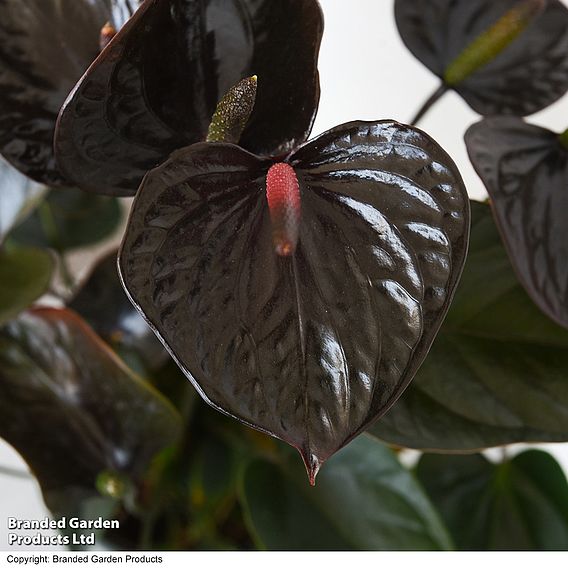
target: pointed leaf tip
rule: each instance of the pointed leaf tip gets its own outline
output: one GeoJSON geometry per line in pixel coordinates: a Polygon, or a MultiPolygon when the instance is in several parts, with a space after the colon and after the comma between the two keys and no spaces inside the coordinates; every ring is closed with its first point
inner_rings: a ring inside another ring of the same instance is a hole
{"type": "Polygon", "coordinates": [[[299,450],[301,456],[305,466],[309,481],[310,484],[313,488],[316,484],[316,478],[325,460],[321,460],[314,454],[308,450],[299,450]]]}

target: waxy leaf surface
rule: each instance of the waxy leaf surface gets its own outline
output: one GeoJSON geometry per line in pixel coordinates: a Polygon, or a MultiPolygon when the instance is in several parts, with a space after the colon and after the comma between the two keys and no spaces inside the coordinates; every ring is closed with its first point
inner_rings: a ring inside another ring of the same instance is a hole
{"type": "Polygon", "coordinates": [[[0,158],[0,246],[8,233],[32,211],[38,204],[47,191],[46,187],[34,182],[20,173],[6,162],[0,158]]]}
{"type": "Polygon", "coordinates": [[[139,481],[156,453],[175,441],[179,426],[177,414],[163,398],[129,370],[79,317],[69,310],[37,309],[25,313],[0,330],[0,435],[18,450],[39,480],[46,501],[55,514],[75,500],[97,495],[95,484],[98,475],[104,471],[118,472],[134,482],[139,481]]]}
{"type": "Polygon", "coordinates": [[[68,305],[72,309],[81,315],[103,340],[114,347],[118,347],[122,353],[133,351],[142,360],[145,366],[150,369],[156,369],[169,360],[169,356],[151,329],[129,300],[123,288],[118,275],[117,262],[117,251],[113,251],[96,265],[84,284],[68,305]]]}
{"type": "Polygon", "coordinates": [[[396,404],[371,430],[381,439],[405,447],[446,451],[466,451],[521,442],[568,442],[568,332],[540,312],[518,282],[503,246],[488,205],[472,202],[472,228],[468,260],[451,308],[429,355],[410,387],[396,404]]]}
{"type": "Polygon", "coordinates": [[[228,90],[245,77],[258,75],[259,85],[255,109],[241,139],[243,148],[264,155],[281,155],[302,143],[309,135],[319,100],[317,60],[323,28],[321,11],[316,0],[147,0],[96,61],[65,105],[59,122],[56,146],[59,163],[68,177],[83,189],[118,195],[134,195],[145,173],[160,164],[174,150],[205,139],[217,104],[228,90]]]}
{"type": "Polygon", "coordinates": [[[123,281],[132,298],[206,400],[220,410],[288,442],[301,452],[312,479],[321,463],[392,405],[412,378],[426,354],[448,308],[465,259],[469,226],[469,203],[459,173],[446,153],[423,132],[394,122],[344,124],[318,137],[288,158],[299,179],[302,215],[296,252],[288,257],[276,255],[264,181],[271,162],[229,144],[197,144],[179,151],[145,178],[135,201],[119,260],[123,281]]]}
{"type": "Polygon", "coordinates": [[[244,506],[247,523],[258,547],[270,550],[447,550],[452,548],[452,543],[437,513],[410,472],[402,466],[392,451],[368,436],[362,436],[331,459],[322,471],[314,488],[307,486],[299,464],[283,459],[281,463],[273,464],[260,461],[253,462],[245,471],[241,485],[241,502],[244,506]]]}
{"type": "Polygon", "coordinates": [[[48,251],[27,247],[12,247],[0,249],[0,326],[28,307],[36,300],[48,291],[55,265],[54,259],[48,251]]]}
{"type": "Polygon", "coordinates": [[[568,147],[562,144],[559,135],[545,129],[527,124],[520,119],[512,117],[495,117],[483,121],[471,127],[466,134],[466,142],[471,160],[489,193],[494,214],[512,263],[521,282],[531,297],[544,313],[562,325],[568,328],[568,147]]]}
{"type": "MultiPolygon", "coordinates": [[[[545,0],[544,10],[531,21],[518,37],[490,61],[457,84],[452,86],[475,111],[483,115],[500,114],[529,115],[547,107],[565,94],[568,89],[568,10],[560,0],[545,0]]],[[[398,29],[405,44],[413,54],[417,58],[442,80],[448,68],[472,42],[512,10],[528,3],[526,0],[425,0],[418,2],[414,0],[396,0],[395,12],[398,29]]],[[[509,21],[508,25],[516,25],[515,21],[509,21]]],[[[534,5],[539,4],[539,0],[534,0],[534,5]]]]}
{"type": "Polygon", "coordinates": [[[17,169],[34,180],[51,185],[66,184],[55,162],[53,148],[55,125],[60,108],[76,83],[99,53],[101,28],[108,21],[121,24],[135,5],[137,0],[0,0],[0,153],[17,169]]]}
{"type": "Polygon", "coordinates": [[[541,451],[531,450],[518,455],[513,460],[494,465],[481,455],[461,456],[446,456],[424,455],[417,467],[417,474],[450,530],[459,550],[568,550],[568,483],[562,468],[551,455],[541,451]]]}

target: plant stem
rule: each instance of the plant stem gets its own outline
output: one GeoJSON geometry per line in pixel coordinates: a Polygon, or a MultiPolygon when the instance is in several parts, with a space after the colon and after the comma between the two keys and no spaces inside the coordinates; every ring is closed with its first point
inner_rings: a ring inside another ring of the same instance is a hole
{"type": "Polygon", "coordinates": [[[76,284],[76,282],[64,253],[63,251],[59,256],[60,264],[60,271],[61,277],[65,286],[70,293],[74,291],[76,284]]]}
{"type": "Polygon", "coordinates": [[[155,527],[155,523],[157,519],[157,511],[155,507],[153,510],[149,512],[145,518],[142,523],[142,529],[140,534],[138,546],[139,550],[144,551],[151,551],[153,548],[153,536],[155,527]]]}
{"type": "Polygon", "coordinates": [[[568,129],[561,134],[559,136],[560,141],[563,146],[568,149],[568,129]]]}
{"type": "Polygon", "coordinates": [[[57,249],[57,246],[59,238],[59,234],[56,222],[49,201],[43,201],[38,208],[38,213],[41,225],[47,239],[49,246],[57,249]]]}
{"type": "Polygon", "coordinates": [[[415,127],[428,112],[442,97],[449,89],[448,85],[442,83],[432,95],[427,99],[414,118],[409,124],[415,127]]]}

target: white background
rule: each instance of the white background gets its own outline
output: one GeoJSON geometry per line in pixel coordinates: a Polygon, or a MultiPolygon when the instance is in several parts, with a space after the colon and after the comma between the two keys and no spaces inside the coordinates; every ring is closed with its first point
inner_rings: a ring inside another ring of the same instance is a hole
{"type": "MultiPolygon", "coordinates": [[[[393,18],[393,0],[320,0],[327,20],[320,61],[322,95],[319,113],[313,133],[318,134],[334,126],[353,120],[395,119],[401,122],[408,122],[425,99],[438,85],[439,81],[406,50],[398,35],[393,18]]],[[[454,159],[460,168],[471,197],[481,199],[486,196],[484,188],[469,162],[463,141],[463,132],[479,118],[456,94],[448,93],[419,126],[436,139],[454,159]]],[[[46,513],[36,483],[31,479],[18,479],[0,475],[0,550],[6,549],[7,536],[6,519],[9,515],[21,518],[42,518],[46,513]]],[[[558,131],[568,128],[568,96],[529,120],[534,123],[558,131]]],[[[0,441],[0,465],[6,465],[25,472],[26,467],[17,454],[6,444],[0,441]]],[[[548,446],[568,471],[568,444],[548,446]]],[[[75,263],[84,263],[85,255],[74,257],[75,263]]]]}

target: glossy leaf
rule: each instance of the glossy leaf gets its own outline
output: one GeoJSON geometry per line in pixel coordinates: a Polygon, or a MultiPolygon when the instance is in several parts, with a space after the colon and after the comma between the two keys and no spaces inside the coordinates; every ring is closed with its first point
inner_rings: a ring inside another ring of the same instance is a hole
{"type": "Polygon", "coordinates": [[[127,12],[129,0],[46,0],[0,0],[0,45],[0,153],[20,171],[34,180],[51,185],[66,184],[54,161],[53,140],[56,121],[60,108],[75,84],[98,54],[101,29],[105,22],[112,20],[112,9],[123,18],[127,12]]]}
{"type": "Polygon", "coordinates": [[[562,468],[551,455],[541,451],[532,450],[519,455],[510,461],[495,466],[481,455],[461,456],[441,456],[427,455],[422,458],[417,467],[418,476],[449,527],[460,550],[566,550],[568,546],[568,483],[562,468]]]}
{"type": "Polygon", "coordinates": [[[278,155],[289,151],[306,139],[311,129],[319,99],[317,60],[323,28],[322,16],[317,0],[147,0],[90,69],[67,102],[60,118],[56,143],[59,165],[70,179],[82,189],[117,195],[134,195],[145,173],[158,165],[174,150],[205,139],[217,104],[226,92],[240,80],[256,74],[259,82],[255,110],[241,140],[241,146],[258,153],[278,155]]]}
{"type": "Polygon", "coordinates": [[[41,296],[47,292],[54,269],[54,258],[46,251],[34,248],[20,247],[0,248],[0,326],[25,309],[41,296]]]}
{"type": "Polygon", "coordinates": [[[13,232],[13,239],[22,244],[43,247],[50,247],[61,252],[94,244],[112,235],[114,231],[118,228],[122,218],[122,213],[119,201],[114,198],[92,195],[73,189],[58,188],[50,193],[35,212],[13,232]]]}
{"type": "Polygon", "coordinates": [[[38,309],[24,314],[0,330],[0,435],[18,450],[39,480],[46,501],[56,515],[74,502],[97,495],[96,482],[99,473],[110,471],[121,473],[134,482],[140,480],[155,454],[174,441],[179,427],[177,414],[163,398],[129,370],[77,315],[68,310],[38,309]]]}
{"type": "Polygon", "coordinates": [[[21,174],[6,162],[0,158],[0,245],[13,227],[23,220],[38,204],[45,194],[46,188],[32,181],[21,174]]]}
{"type": "Polygon", "coordinates": [[[491,198],[494,214],[512,263],[523,286],[541,310],[564,327],[568,327],[568,196],[565,183],[568,178],[568,147],[563,145],[558,135],[548,130],[527,124],[520,119],[512,117],[495,117],[481,122],[471,127],[466,134],[466,142],[472,163],[483,181],[491,198]]]}
{"type": "Polygon", "coordinates": [[[245,509],[247,523],[255,538],[257,546],[270,550],[446,550],[452,547],[450,539],[436,512],[411,474],[399,462],[392,452],[370,437],[362,436],[334,457],[320,475],[315,489],[306,485],[300,468],[294,463],[272,464],[260,461],[254,462],[246,469],[241,486],[241,502],[245,509]]]}
{"type": "Polygon", "coordinates": [[[146,368],[153,369],[160,367],[169,360],[169,356],[146,322],[134,307],[126,295],[119,279],[117,267],[117,251],[113,251],[96,265],[84,284],[69,304],[69,307],[81,315],[103,340],[113,346],[119,347],[121,352],[134,352],[141,358],[146,368]]]}
{"type": "Polygon", "coordinates": [[[276,255],[264,181],[271,162],[228,144],[198,144],[179,151],[146,177],[137,195],[119,258],[119,267],[127,290],[197,389],[212,406],[250,425],[285,440],[301,452],[312,480],[323,462],[393,404],[421,364],[447,310],[465,258],[469,225],[469,202],[457,168],[443,150],[422,132],[393,122],[353,123],[337,127],[301,148],[288,159],[300,182],[302,218],[295,255],[276,255]]]}
{"type": "Polygon", "coordinates": [[[564,95],[568,89],[568,10],[560,0],[426,0],[419,2],[412,0],[396,0],[395,7],[396,22],[404,43],[412,53],[450,88],[455,89],[474,110],[482,115],[507,114],[526,116],[547,107],[564,95]],[[477,68],[471,65],[470,73],[462,73],[469,66],[464,63],[464,52],[473,45],[481,62],[488,61],[477,68]],[[519,28],[520,34],[501,50],[506,31],[519,28]],[[493,54],[488,56],[486,43],[482,46],[478,40],[484,33],[486,40],[494,41],[493,54]],[[461,69],[456,71],[456,62],[460,59],[461,69]],[[489,37],[492,27],[494,38],[489,37]],[[540,12],[542,3],[545,8],[540,12]]]}
{"type": "Polygon", "coordinates": [[[464,451],[519,442],[568,442],[568,332],[543,315],[526,294],[516,278],[501,242],[488,205],[472,202],[472,230],[468,260],[452,306],[428,357],[410,387],[396,404],[371,431],[380,438],[394,444],[413,448],[449,451],[464,451]]]}

